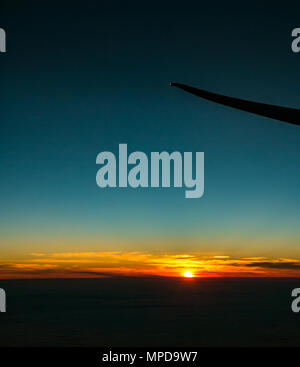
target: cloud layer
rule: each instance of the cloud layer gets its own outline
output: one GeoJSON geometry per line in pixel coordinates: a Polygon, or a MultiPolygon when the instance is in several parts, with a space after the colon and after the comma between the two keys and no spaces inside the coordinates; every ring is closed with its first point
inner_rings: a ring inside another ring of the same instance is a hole
{"type": "Polygon", "coordinates": [[[285,277],[289,276],[296,277],[300,276],[300,260],[283,258],[273,259],[262,257],[233,258],[228,255],[202,256],[196,253],[155,253],[137,252],[106,251],[102,252],[73,252],[51,253],[30,253],[26,259],[0,263],[0,279],[15,278],[77,278],[107,276],[182,276],[186,270],[192,271],[195,276],[202,277],[236,276],[241,277],[251,277],[255,276],[268,277],[281,276],[285,277]]]}

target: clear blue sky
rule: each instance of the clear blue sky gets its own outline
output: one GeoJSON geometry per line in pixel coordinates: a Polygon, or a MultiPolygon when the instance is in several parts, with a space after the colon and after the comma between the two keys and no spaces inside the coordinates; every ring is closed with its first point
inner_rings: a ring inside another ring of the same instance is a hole
{"type": "MultiPolygon", "coordinates": [[[[297,8],[283,4],[279,6],[271,2],[227,1],[217,6],[212,2],[122,2],[83,2],[81,8],[75,1],[65,5],[54,1],[51,8],[39,2],[29,8],[12,1],[5,6],[1,26],[7,30],[7,54],[0,54],[1,86],[0,167],[1,236],[4,252],[23,251],[24,243],[43,238],[65,238],[71,251],[73,238],[83,238],[81,248],[89,249],[86,238],[118,237],[121,248],[123,238],[166,238],[166,249],[183,250],[186,245],[199,251],[244,252],[252,255],[264,253],[294,256],[299,256],[300,167],[300,131],[298,127],[255,116],[200,100],[168,85],[171,80],[232,96],[263,102],[300,108],[300,55],[291,52],[291,30],[300,25],[297,8]],[[205,151],[205,195],[200,199],[186,200],[183,189],[98,189],[95,180],[97,169],[95,160],[98,153],[105,150],[117,152],[119,143],[127,143],[129,151],[205,151]]],[[[136,249],[147,246],[137,242],[136,249]]]]}

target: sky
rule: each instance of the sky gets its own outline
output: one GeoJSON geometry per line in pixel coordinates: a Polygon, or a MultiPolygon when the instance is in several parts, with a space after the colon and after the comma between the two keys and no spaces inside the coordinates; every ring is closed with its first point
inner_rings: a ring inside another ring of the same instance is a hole
{"type": "Polygon", "coordinates": [[[190,265],[198,275],[233,275],[241,271],[248,275],[295,275],[300,267],[300,194],[300,128],[249,114],[199,99],[178,89],[169,87],[170,82],[180,82],[225,95],[289,107],[299,108],[300,55],[291,51],[291,30],[299,26],[298,5],[274,4],[270,1],[227,1],[219,4],[194,1],[110,2],[34,2],[4,1],[1,10],[0,26],[7,32],[7,53],[0,55],[1,97],[0,152],[1,179],[0,184],[0,265],[3,277],[99,275],[103,273],[177,275],[190,265]],[[205,193],[201,199],[184,199],[184,188],[100,189],[96,184],[96,155],[102,151],[117,152],[120,143],[127,143],[129,152],[178,151],[205,152],[205,193]],[[183,261],[173,263],[175,258],[184,256],[183,261]]]}

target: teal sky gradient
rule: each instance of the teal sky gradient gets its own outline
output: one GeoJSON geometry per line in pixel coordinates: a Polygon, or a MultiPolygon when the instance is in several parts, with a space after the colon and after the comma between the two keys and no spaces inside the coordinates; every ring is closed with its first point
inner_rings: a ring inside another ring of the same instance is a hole
{"type": "MultiPolygon", "coordinates": [[[[272,240],[277,239],[273,250],[283,255],[299,256],[300,160],[300,128],[206,102],[168,86],[170,81],[181,82],[212,91],[251,100],[299,108],[300,82],[299,69],[300,55],[291,53],[291,30],[298,25],[295,8],[287,6],[280,8],[270,2],[264,5],[228,1],[217,8],[212,5],[186,1],[161,4],[154,2],[148,6],[133,2],[130,6],[118,2],[110,5],[88,5],[82,9],[75,4],[69,6],[53,3],[53,8],[38,6],[30,9],[6,4],[2,26],[8,30],[8,53],[0,55],[1,75],[1,96],[0,158],[1,174],[0,191],[2,244],[10,243],[11,251],[22,251],[25,242],[38,238],[82,238],[82,247],[88,248],[84,238],[146,238],[179,239],[165,247],[181,250],[189,246],[201,251],[217,250],[239,252],[245,242],[249,254],[262,253],[261,242],[266,242],[266,251],[272,253],[272,240]],[[101,189],[96,186],[96,155],[102,151],[118,152],[119,143],[127,143],[130,151],[205,151],[205,195],[199,199],[184,199],[184,189],[101,189]]],[[[70,239],[65,246],[73,248],[70,239]]]]}

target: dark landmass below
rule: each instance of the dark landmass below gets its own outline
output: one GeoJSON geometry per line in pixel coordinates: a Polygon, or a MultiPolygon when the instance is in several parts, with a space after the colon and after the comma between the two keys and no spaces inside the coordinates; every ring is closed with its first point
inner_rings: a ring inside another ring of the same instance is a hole
{"type": "Polygon", "coordinates": [[[7,313],[0,313],[0,346],[23,346],[27,347],[40,346],[97,346],[150,346],[154,347],[175,346],[300,346],[300,315],[291,311],[291,290],[300,286],[300,279],[235,279],[216,278],[212,279],[144,278],[124,278],[114,277],[96,279],[49,279],[27,280],[1,280],[0,285],[7,293],[7,313]]]}

